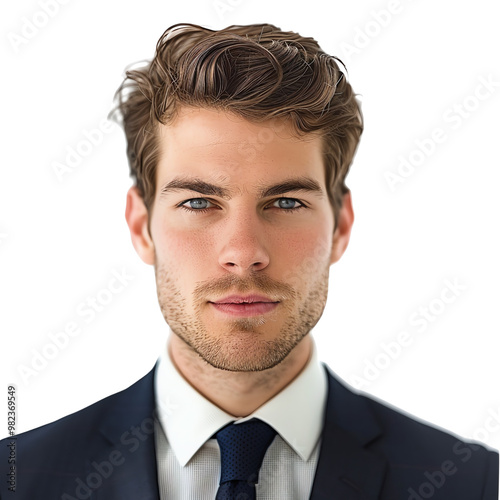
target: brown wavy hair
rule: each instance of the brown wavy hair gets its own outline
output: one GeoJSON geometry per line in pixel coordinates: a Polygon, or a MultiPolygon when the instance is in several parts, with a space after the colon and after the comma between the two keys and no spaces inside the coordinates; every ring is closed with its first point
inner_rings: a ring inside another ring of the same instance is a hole
{"type": "Polygon", "coordinates": [[[125,72],[125,78],[115,94],[118,103],[109,115],[114,117],[116,112],[125,132],[130,172],[149,212],[153,205],[156,187],[156,169],[159,153],[157,131],[158,125],[171,123],[181,105],[210,108],[236,113],[246,119],[257,122],[275,118],[289,122],[299,136],[305,133],[318,132],[322,135],[325,166],[325,180],[336,221],[344,194],[348,192],[345,179],[356,151],[363,128],[363,117],[354,93],[338,63],[345,67],[340,59],[325,53],[313,38],[301,36],[294,32],[287,32],[269,24],[235,25],[216,31],[192,24],[176,24],[167,29],[158,41],[154,58],[138,69],[130,69],[125,72]]]}

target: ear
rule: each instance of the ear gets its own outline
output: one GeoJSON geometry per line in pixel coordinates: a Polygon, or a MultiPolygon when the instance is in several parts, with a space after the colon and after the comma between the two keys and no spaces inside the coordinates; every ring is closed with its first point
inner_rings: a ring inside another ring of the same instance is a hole
{"type": "Polygon", "coordinates": [[[347,248],[350,238],[351,230],[354,220],[354,214],[352,206],[351,194],[349,190],[343,197],[343,202],[337,218],[337,225],[334,232],[333,238],[331,260],[330,264],[337,262],[341,257],[347,248]]]}
{"type": "Polygon", "coordinates": [[[130,232],[133,245],[140,258],[147,264],[154,265],[155,261],[155,253],[154,244],[148,230],[148,223],[149,215],[146,207],[137,187],[133,186],[129,190],[127,194],[127,198],[125,216],[130,232]]]}

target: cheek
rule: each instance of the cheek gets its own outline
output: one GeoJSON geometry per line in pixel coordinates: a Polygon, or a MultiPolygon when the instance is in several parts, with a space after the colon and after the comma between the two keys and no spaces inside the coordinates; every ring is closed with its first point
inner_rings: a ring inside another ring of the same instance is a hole
{"type": "Polygon", "coordinates": [[[211,237],[202,231],[195,232],[177,228],[165,228],[156,232],[155,243],[155,250],[157,255],[157,259],[165,265],[173,270],[180,271],[184,281],[190,281],[192,277],[197,280],[201,280],[204,276],[203,272],[208,269],[207,262],[213,258],[213,242],[211,237]]]}
{"type": "Polygon", "coordinates": [[[317,228],[310,228],[294,234],[289,234],[286,239],[280,247],[282,248],[281,255],[276,254],[274,259],[278,259],[278,265],[283,271],[283,280],[292,286],[299,289],[307,288],[308,284],[312,284],[316,282],[318,277],[322,276],[330,264],[330,260],[332,244],[332,235],[325,231],[325,225],[317,228]]]}

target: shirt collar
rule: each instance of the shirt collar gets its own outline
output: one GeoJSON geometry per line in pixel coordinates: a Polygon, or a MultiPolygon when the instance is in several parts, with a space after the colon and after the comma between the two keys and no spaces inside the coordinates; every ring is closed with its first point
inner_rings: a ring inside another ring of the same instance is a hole
{"type": "Polygon", "coordinates": [[[237,418],[227,413],[209,401],[188,383],[178,371],[170,358],[167,346],[163,349],[156,366],[155,381],[155,394],[158,417],[172,449],[181,466],[185,466],[202,445],[218,430],[233,421],[239,423],[254,418],[259,418],[274,428],[285,442],[305,461],[309,459],[321,434],[324,410],[327,396],[327,374],[318,359],[316,347],[313,340],[311,357],[302,372],[285,388],[250,415],[243,418],[237,418]]]}

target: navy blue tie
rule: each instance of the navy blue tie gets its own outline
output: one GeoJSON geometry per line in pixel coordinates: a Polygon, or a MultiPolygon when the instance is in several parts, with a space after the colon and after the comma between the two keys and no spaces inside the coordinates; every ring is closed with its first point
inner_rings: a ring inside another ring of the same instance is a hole
{"type": "Polygon", "coordinates": [[[266,451],[276,435],[276,431],[266,423],[254,418],[246,422],[239,424],[232,423],[219,430],[215,435],[219,445],[221,454],[221,472],[220,485],[217,492],[216,500],[256,500],[255,485],[258,481],[259,470],[262,464],[266,451]]]}

